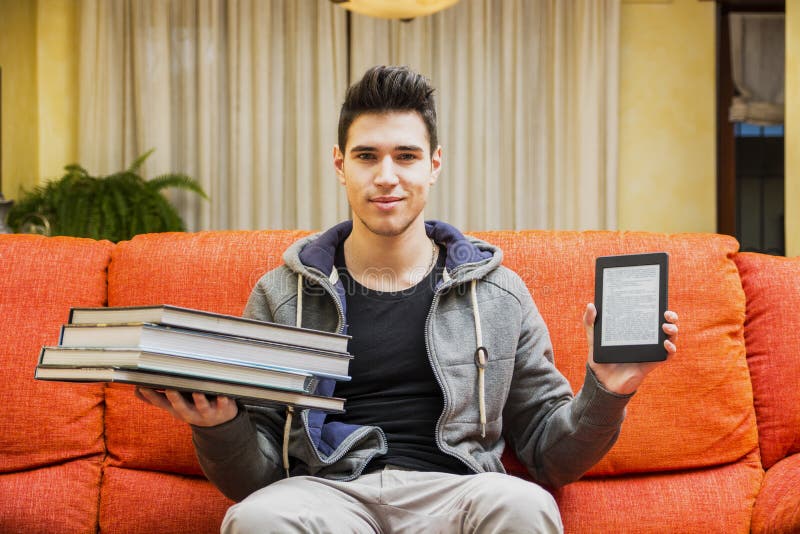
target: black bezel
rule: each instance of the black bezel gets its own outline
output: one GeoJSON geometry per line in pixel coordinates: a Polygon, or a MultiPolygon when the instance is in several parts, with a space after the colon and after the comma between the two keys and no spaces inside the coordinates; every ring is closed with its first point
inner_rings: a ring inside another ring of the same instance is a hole
{"type": "Polygon", "coordinates": [[[633,254],[597,257],[595,268],[595,306],[597,310],[597,316],[594,327],[593,354],[596,363],[625,363],[663,361],[667,358],[667,353],[663,342],[668,338],[661,327],[659,330],[658,343],[654,344],[641,345],[601,346],[601,337],[603,317],[602,304],[603,300],[602,289],[603,271],[607,268],[636,266],[643,265],[660,265],[659,290],[659,316],[663,322],[664,314],[667,309],[668,289],[668,273],[669,255],[664,252],[633,254]]]}

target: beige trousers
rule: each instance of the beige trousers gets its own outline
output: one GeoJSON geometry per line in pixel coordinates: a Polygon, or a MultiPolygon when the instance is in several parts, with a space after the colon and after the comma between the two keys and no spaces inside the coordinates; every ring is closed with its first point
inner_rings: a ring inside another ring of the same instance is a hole
{"type": "Polygon", "coordinates": [[[348,482],[333,481],[315,477],[302,476],[280,480],[254,493],[228,510],[221,528],[222,534],[289,533],[331,533],[335,534],[388,533],[561,533],[563,529],[558,508],[552,496],[541,487],[513,476],[496,473],[469,475],[421,472],[389,467],[348,482]]]}

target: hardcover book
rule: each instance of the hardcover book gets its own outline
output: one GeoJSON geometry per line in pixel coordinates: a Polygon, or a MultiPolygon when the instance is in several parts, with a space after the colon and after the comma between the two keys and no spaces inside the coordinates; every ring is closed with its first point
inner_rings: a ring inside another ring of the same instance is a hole
{"type": "Polygon", "coordinates": [[[59,346],[66,347],[97,348],[124,348],[182,356],[198,356],[238,364],[254,364],[308,372],[316,375],[337,379],[346,379],[351,355],[345,352],[322,351],[284,344],[152,324],[75,325],[71,324],[62,326],[59,346]]]}
{"type": "Polygon", "coordinates": [[[185,392],[200,392],[213,395],[223,395],[238,399],[244,404],[261,405],[289,405],[301,408],[310,408],[330,412],[343,412],[344,399],[333,397],[326,397],[295,392],[237,384],[206,379],[177,376],[134,370],[113,368],[65,367],[53,367],[37,366],[34,378],[42,380],[85,382],[114,382],[137,385],[155,389],[172,389],[185,392]]]}
{"type": "Polygon", "coordinates": [[[149,306],[71,308],[69,320],[69,324],[104,324],[151,323],[196,330],[287,344],[297,345],[334,352],[346,352],[349,338],[347,335],[290,326],[199,310],[169,305],[149,306]]]}
{"type": "Polygon", "coordinates": [[[310,373],[254,364],[234,364],[205,357],[190,355],[186,356],[120,348],[47,347],[43,347],[40,355],[39,366],[60,367],[118,368],[199,377],[262,387],[266,387],[312,393],[318,381],[316,377],[310,373]]]}

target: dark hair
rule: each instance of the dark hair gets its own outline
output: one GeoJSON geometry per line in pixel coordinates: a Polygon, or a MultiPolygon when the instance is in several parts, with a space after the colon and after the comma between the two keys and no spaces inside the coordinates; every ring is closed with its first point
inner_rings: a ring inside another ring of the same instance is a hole
{"type": "Polygon", "coordinates": [[[365,113],[387,113],[397,111],[416,111],[421,117],[427,129],[431,154],[438,145],[434,91],[428,79],[404,66],[376,66],[369,69],[360,80],[349,87],[346,93],[345,100],[340,111],[338,130],[338,145],[344,153],[349,128],[356,118],[365,113]]]}

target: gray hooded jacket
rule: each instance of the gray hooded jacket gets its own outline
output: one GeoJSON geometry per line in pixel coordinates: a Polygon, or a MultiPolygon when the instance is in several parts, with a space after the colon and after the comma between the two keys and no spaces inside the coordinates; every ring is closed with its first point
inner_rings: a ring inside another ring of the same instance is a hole
{"type": "MultiPolygon", "coordinates": [[[[555,367],[547,328],[521,278],[502,264],[502,252],[492,245],[463,235],[450,225],[434,221],[425,223],[428,235],[446,249],[445,274],[435,293],[424,333],[430,362],[443,394],[444,406],[436,426],[436,442],[442,451],[459,459],[476,472],[504,472],[500,454],[508,445],[537,482],[554,488],[576,480],[609,450],[617,438],[629,397],[604,390],[588,367],[583,388],[573,397],[569,383],[555,367]]],[[[211,428],[193,427],[193,439],[200,464],[208,478],[228,497],[236,501],[287,475],[312,475],[349,481],[361,475],[370,459],[387,451],[386,437],[380,428],[325,422],[325,413],[304,409],[293,417],[292,410],[249,408],[227,423],[211,428]]],[[[353,225],[346,221],[325,232],[299,240],[284,253],[285,264],[265,274],[252,291],[244,315],[252,318],[334,332],[347,332],[344,290],[333,263],[336,248],[349,234],[353,225]]],[[[335,384],[330,380],[321,380],[315,393],[332,396],[335,384]]]]}

